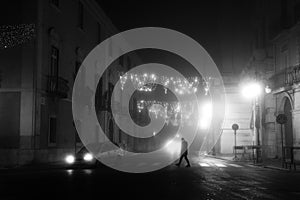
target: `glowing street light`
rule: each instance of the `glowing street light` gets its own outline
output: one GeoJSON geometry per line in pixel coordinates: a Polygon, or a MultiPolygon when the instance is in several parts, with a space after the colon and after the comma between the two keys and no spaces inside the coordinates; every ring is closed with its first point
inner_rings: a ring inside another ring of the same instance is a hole
{"type": "Polygon", "coordinates": [[[265,88],[265,92],[268,94],[272,92],[272,89],[267,85],[265,88]]]}
{"type": "Polygon", "coordinates": [[[261,85],[257,82],[253,82],[246,84],[242,89],[242,93],[244,97],[251,99],[252,99],[259,96],[262,92],[262,89],[261,85]]]}
{"type": "MultiPolygon", "coordinates": [[[[254,136],[254,141],[256,136],[256,143],[257,147],[261,146],[260,145],[260,131],[259,133],[260,122],[257,123],[257,112],[259,115],[259,107],[258,98],[261,93],[263,93],[263,89],[262,85],[257,82],[251,82],[247,84],[242,88],[242,92],[243,96],[249,99],[253,100],[253,118],[254,126],[253,130],[254,136]]],[[[259,149],[258,147],[257,150],[257,154],[256,158],[258,162],[258,158],[260,155],[259,149]]]]}
{"type": "Polygon", "coordinates": [[[253,100],[253,115],[254,129],[254,133],[257,138],[257,145],[260,145],[260,138],[259,129],[258,131],[259,125],[257,128],[256,118],[257,110],[259,113],[259,109],[258,98],[260,94],[261,94],[263,90],[261,85],[257,82],[251,82],[247,84],[242,88],[242,92],[243,96],[249,99],[253,100]]]}

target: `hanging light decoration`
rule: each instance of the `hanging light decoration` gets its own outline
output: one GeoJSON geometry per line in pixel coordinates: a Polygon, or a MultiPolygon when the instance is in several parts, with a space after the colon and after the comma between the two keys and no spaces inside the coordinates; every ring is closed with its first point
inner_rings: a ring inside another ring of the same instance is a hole
{"type": "Polygon", "coordinates": [[[144,108],[144,100],[139,101],[137,102],[137,106],[138,112],[141,112],[144,108]]]}
{"type": "Polygon", "coordinates": [[[138,112],[140,112],[144,109],[148,109],[149,113],[153,113],[156,118],[159,116],[160,117],[164,119],[168,125],[170,121],[174,126],[177,126],[180,120],[180,123],[187,123],[190,121],[190,117],[193,113],[196,110],[194,109],[197,104],[196,102],[188,102],[190,101],[182,102],[170,102],[151,100],[148,101],[144,100],[140,100],[138,101],[137,102],[137,106],[138,112]]]}
{"type": "Polygon", "coordinates": [[[23,44],[31,40],[35,35],[35,24],[20,24],[18,25],[8,25],[0,26],[0,49],[5,49],[15,47],[19,45],[23,44]]]}
{"type": "Polygon", "coordinates": [[[208,93],[210,89],[211,76],[210,78],[209,76],[206,80],[206,81],[203,82],[204,86],[205,95],[208,95],[208,93]]]}
{"type": "Polygon", "coordinates": [[[198,86],[202,80],[205,92],[206,96],[207,95],[209,90],[210,85],[209,82],[211,79],[210,77],[206,79],[201,79],[198,77],[189,77],[185,79],[177,77],[174,77],[158,76],[155,74],[151,73],[151,74],[146,73],[142,74],[126,73],[125,74],[121,74],[120,77],[121,88],[123,91],[125,85],[128,80],[132,83],[135,89],[139,91],[150,92],[154,91],[159,83],[160,84],[164,87],[164,91],[166,95],[167,94],[168,88],[172,88],[177,94],[181,95],[190,94],[194,94],[199,91],[198,90],[198,86]]]}

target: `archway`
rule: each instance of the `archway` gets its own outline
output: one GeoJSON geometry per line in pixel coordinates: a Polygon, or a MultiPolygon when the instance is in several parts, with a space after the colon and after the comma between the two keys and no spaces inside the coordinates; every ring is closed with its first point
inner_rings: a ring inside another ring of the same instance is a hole
{"type": "Polygon", "coordinates": [[[284,113],[287,117],[287,122],[284,127],[285,133],[284,137],[285,139],[285,146],[291,147],[292,145],[293,147],[293,135],[292,118],[292,107],[289,99],[287,97],[284,104],[284,113]]]}

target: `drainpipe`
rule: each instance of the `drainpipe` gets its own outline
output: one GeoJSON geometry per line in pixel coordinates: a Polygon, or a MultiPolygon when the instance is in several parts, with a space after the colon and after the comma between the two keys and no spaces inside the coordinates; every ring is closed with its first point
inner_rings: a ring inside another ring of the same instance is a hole
{"type": "Polygon", "coordinates": [[[32,105],[33,103],[32,114],[33,118],[32,122],[32,126],[33,152],[34,156],[33,159],[35,162],[36,158],[36,148],[37,150],[36,140],[37,130],[38,132],[36,125],[37,117],[36,112],[39,108],[37,104],[38,92],[38,79],[39,71],[42,67],[42,51],[43,43],[42,45],[43,29],[43,1],[36,1],[37,3],[37,7],[36,36],[35,42],[37,43],[35,44],[36,50],[36,64],[33,68],[33,100],[32,105]]]}

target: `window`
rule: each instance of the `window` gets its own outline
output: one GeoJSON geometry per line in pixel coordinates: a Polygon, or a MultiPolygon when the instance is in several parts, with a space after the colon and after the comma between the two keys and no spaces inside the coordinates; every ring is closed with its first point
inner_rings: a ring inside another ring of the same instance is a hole
{"type": "Polygon", "coordinates": [[[289,51],[288,42],[284,43],[282,46],[281,44],[280,52],[280,56],[281,64],[279,68],[280,69],[285,69],[289,67],[289,56],[288,49],[289,51]]]}
{"type": "Polygon", "coordinates": [[[84,15],[83,10],[84,12],[83,8],[83,4],[79,1],[78,6],[78,27],[83,30],[84,26],[84,15]]]}
{"type": "Polygon", "coordinates": [[[288,62],[289,64],[288,59],[288,55],[287,50],[284,54],[284,68],[288,68],[289,66],[289,65],[288,62]]]}
{"type": "Polygon", "coordinates": [[[109,129],[108,133],[110,141],[113,142],[114,142],[114,127],[113,122],[111,119],[109,122],[109,129]]]}
{"type": "Polygon", "coordinates": [[[73,77],[75,81],[76,76],[81,65],[81,62],[80,61],[76,61],[75,64],[74,77],[73,77]]]}
{"type": "Polygon", "coordinates": [[[50,0],[50,3],[56,7],[59,8],[59,0],[50,0]]]}
{"type": "Polygon", "coordinates": [[[57,120],[55,116],[51,116],[49,119],[49,128],[48,141],[50,145],[53,144],[57,143],[56,142],[56,136],[57,138],[56,132],[57,120]]]}
{"type": "Polygon", "coordinates": [[[122,132],[120,128],[119,131],[119,144],[122,144],[123,143],[122,138],[122,132]]]}
{"type": "Polygon", "coordinates": [[[105,108],[105,101],[103,97],[103,78],[100,78],[99,83],[98,82],[95,98],[96,103],[95,103],[97,107],[95,108],[98,110],[104,110],[105,108]]]}
{"type": "Polygon", "coordinates": [[[51,50],[50,71],[50,76],[53,76],[58,77],[58,73],[59,61],[59,51],[57,47],[53,46],[51,46],[51,50]]]}
{"type": "Polygon", "coordinates": [[[102,39],[101,32],[101,24],[99,23],[97,23],[98,29],[98,43],[100,43],[102,39]]]}

